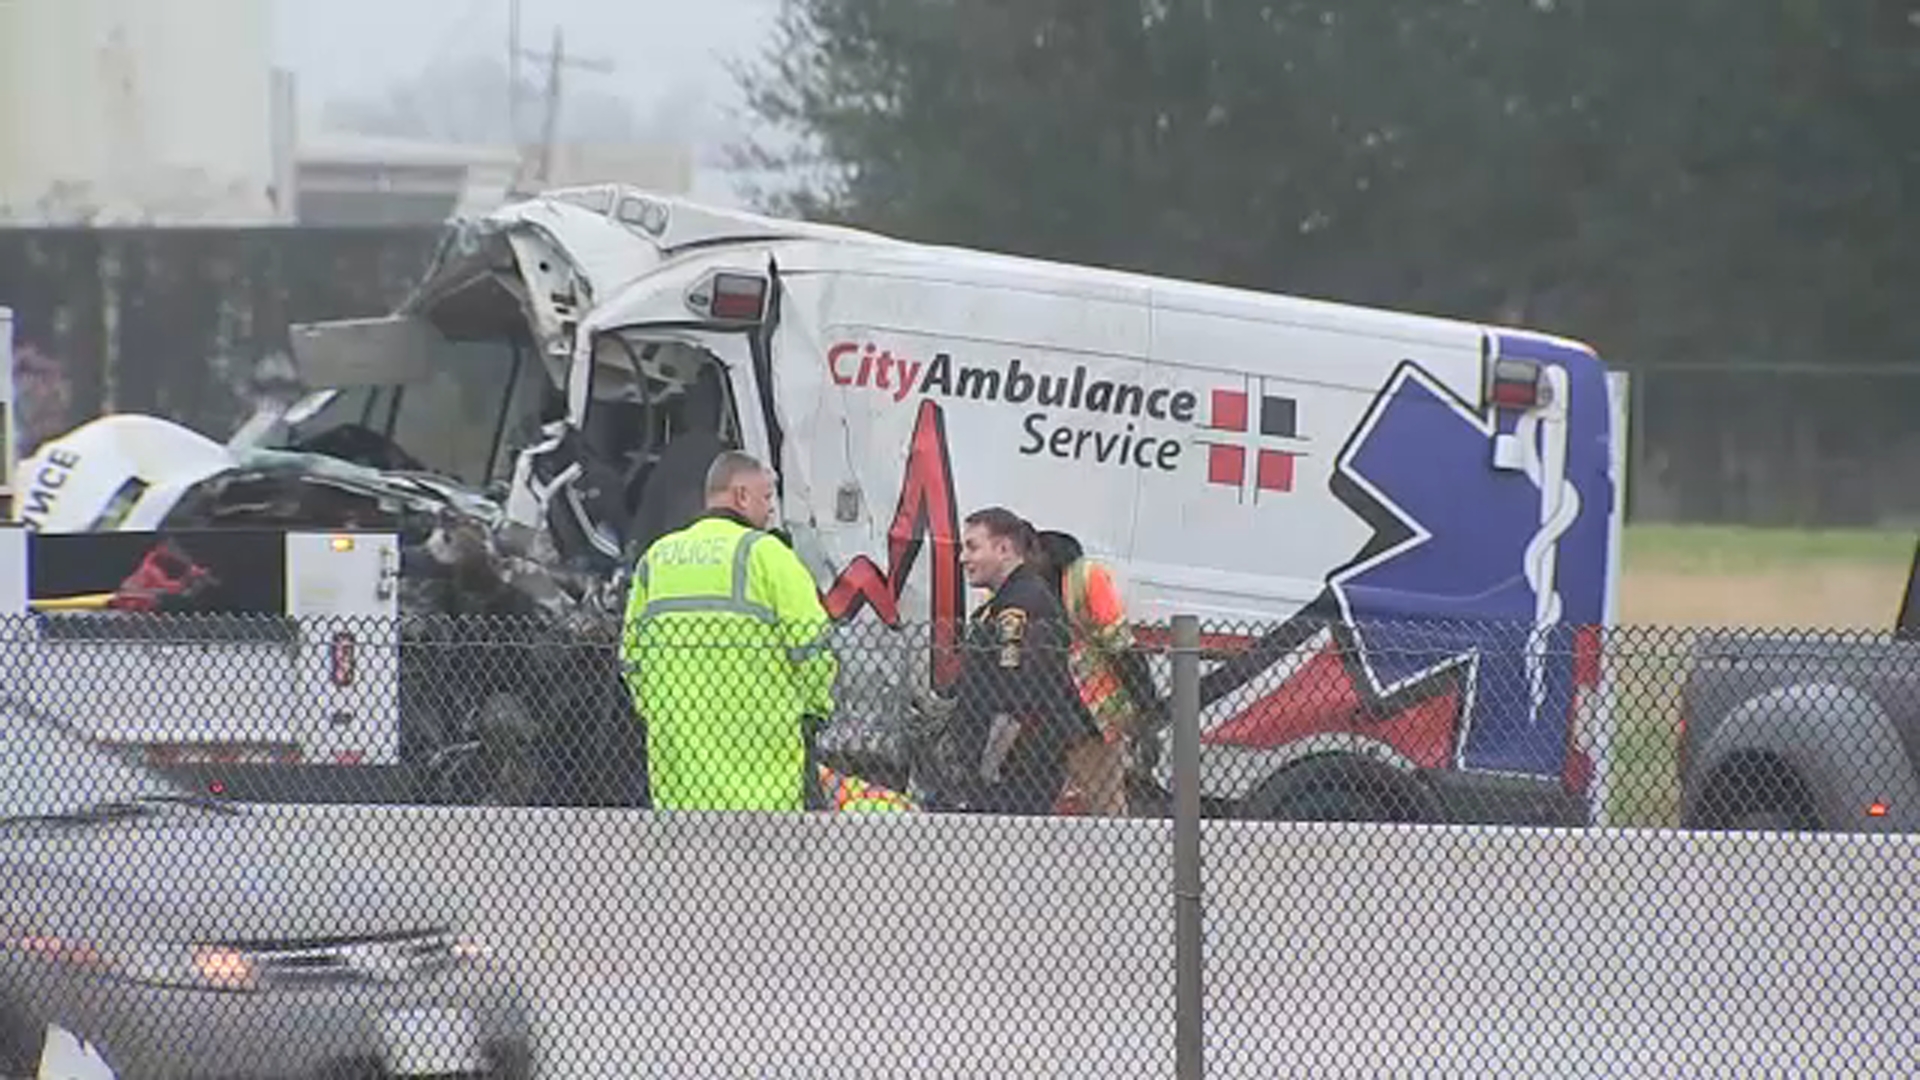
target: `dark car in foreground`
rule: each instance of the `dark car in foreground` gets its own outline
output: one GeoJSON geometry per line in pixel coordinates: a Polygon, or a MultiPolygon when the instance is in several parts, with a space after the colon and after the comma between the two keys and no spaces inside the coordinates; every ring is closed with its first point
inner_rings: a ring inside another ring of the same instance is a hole
{"type": "Polygon", "coordinates": [[[221,1078],[532,1077],[534,1057],[528,1006],[512,978],[446,916],[444,895],[397,881],[362,853],[282,816],[209,800],[16,704],[0,702],[0,1053],[0,1080],[46,1076],[140,1080],[165,1077],[221,1078]]]}

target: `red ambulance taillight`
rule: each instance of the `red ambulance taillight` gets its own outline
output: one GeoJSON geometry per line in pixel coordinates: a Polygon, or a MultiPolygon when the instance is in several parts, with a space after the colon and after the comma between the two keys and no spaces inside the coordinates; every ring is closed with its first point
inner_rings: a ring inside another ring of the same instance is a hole
{"type": "Polygon", "coordinates": [[[1495,360],[1491,371],[1488,398],[1492,405],[1499,408],[1521,410],[1531,409],[1545,402],[1547,398],[1546,376],[1542,365],[1533,361],[1513,359],[1495,360]]]}
{"type": "Polygon", "coordinates": [[[353,683],[355,676],[356,654],[356,643],[353,634],[343,631],[334,635],[330,644],[329,671],[332,684],[337,687],[347,687],[353,683]]]}
{"type": "Polygon", "coordinates": [[[756,323],[764,319],[769,281],[761,275],[732,272],[719,272],[710,276],[688,294],[687,301],[689,307],[716,320],[731,322],[756,323]]]}

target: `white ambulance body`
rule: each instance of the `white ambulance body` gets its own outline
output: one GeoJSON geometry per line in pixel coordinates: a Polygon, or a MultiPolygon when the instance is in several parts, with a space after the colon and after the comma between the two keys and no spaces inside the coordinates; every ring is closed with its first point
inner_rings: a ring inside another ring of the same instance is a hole
{"type": "MultiPolygon", "coordinates": [[[[1065,529],[1121,574],[1133,618],[1149,640],[1172,614],[1199,614],[1223,659],[1203,685],[1204,796],[1260,814],[1279,813],[1333,776],[1409,784],[1397,798],[1416,815],[1586,822],[1602,806],[1607,724],[1597,630],[1613,620],[1624,439],[1619,383],[1586,346],[1533,333],[934,246],[708,210],[625,188],[562,191],[497,215],[519,258],[535,338],[552,358],[568,356],[568,425],[593,445],[640,382],[684,385],[702,363],[723,372],[737,441],[778,465],[783,520],[853,648],[889,624],[913,635],[936,685],[952,678],[951,656],[926,634],[926,621],[961,618],[983,597],[966,595],[956,558],[960,522],[972,509],[1002,504],[1045,528],[1065,529]]],[[[619,522],[600,521],[599,544],[617,551],[619,522]]]]}

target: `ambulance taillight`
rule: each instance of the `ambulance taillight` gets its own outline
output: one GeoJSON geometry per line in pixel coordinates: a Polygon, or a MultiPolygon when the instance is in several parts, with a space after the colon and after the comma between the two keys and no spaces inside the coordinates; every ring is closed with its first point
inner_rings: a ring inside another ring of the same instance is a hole
{"type": "Polygon", "coordinates": [[[355,681],[357,644],[353,634],[343,631],[334,634],[330,644],[329,661],[329,677],[333,686],[343,688],[351,686],[355,681]]]}
{"type": "Polygon", "coordinates": [[[1532,409],[1548,402],[1550,393],[1544,366],[1534,361],[1518,359],[1499,359],[1492,364],[1487,394],[1489,403],[1496,408],[1522,411],[1532,409]]]}
{"type": "Polygon", "coordinates": [[[710,275],[689,291],[686,302],[691,309],[714,320],[732,323],[759,323],[765,316],[768,286],[768,279],[758,274],[722,271],[710,275]]]}

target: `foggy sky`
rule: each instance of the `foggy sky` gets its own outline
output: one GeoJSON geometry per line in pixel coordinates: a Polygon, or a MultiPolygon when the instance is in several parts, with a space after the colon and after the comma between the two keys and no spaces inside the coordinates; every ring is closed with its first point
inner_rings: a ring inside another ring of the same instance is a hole
{"type": "MultiPolygon", "coordinates": [[[[718,57],[749,57],[765,47],[780,0],[521,0],[522,48],[545,52],[555,23],[565,28],[567,50],[613,61],[618,69],[610,74],[568,72],[571,86],[626,97],[643,116],[668,97],[700,101],[696,152],[706,158],[729,133],[724,109],[738,104],[737,91],[718,57]]],[[[506,57],[509,0],[274,0],[276,63],[296,73],[303,121],[315,118],[330,97],[369,95],[440,60],[476,55],[506,57]]],[[[715,178],[703,174],[697,187],[706,192],[715,178]]]]}

